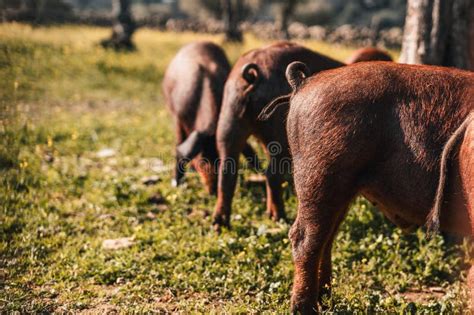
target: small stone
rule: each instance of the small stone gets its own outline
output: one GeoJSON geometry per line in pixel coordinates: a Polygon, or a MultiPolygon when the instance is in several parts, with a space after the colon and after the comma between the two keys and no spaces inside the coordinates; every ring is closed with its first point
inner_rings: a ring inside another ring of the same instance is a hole
{"type": "Polygon", "coordinates": [[[144,185],[149,186],[157,184],[160,180],[159,176],[155,175],[151,175],[153,176],[147,176],[142,178],[141,181],[144,185]]]}
{"type": "Polygon", "coordinates": [[[104,148],[96,153],[96,156],[100,158],[106,158],[114,156],[116,154],[116,150],[111,148],[104,148]]]}
{"type": "Polygon", "coordinates": [[[150,211],[146,214],[146,218],[151,219],[149,220],[153,220],[156,219],[156,215],[152,212],[150,211]]]}
{"type": "Polygon", "coordinates": [[[125,283],[125,279],[121,277],[120,277],[116,279],[116,284],[124,284],[125,283]]]}
{"type": "Polygon", "coordinates": [[[49,153],[46,153],[44,156],[44,160],[48,163],[53,163],[55,159],[53,154],[49,153]]]}
{"type": "Polygon", "coordinates": [[[113,239],[108,239],[103,241],[102,244],[103,249],[110,250],[114,250],[131,247],[134,243],[134,241],[133,237],[127,237],[123,238],[113,239]]]}
{"type": "Polygon", "coordinates": [[[98,216],[99,221],[100,220],[104,220],[112,218],[113,218],[115,217],[111,214],[109,214],[105,213],[107,214],[102,214],[98,216]]]}

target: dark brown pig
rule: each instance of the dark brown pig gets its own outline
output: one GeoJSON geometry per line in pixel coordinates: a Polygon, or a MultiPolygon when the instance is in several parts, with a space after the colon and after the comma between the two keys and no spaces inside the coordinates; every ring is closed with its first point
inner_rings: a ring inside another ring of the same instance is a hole
{"type": "Polygon", "coordinates": [[[377,48],[373,47],[366,47],[357,50],[348,58],[346,60],[346,64],[351,64],[359,62],[372,61],[391,61],[393,60],[390,55],[386,52],[377,48]]]}
{"type": "MultiPolygon", "coordinates": [[[[218,157],[215,139],[217,124],[225,81],[230,71],[230,66],[224,51],[218,46],[210,42],[196,42],[184,46],[177,54],[167,68],[162,85],[164,97],[175,121],[177,146],[176,151],[176,164],[173,185],[181,184],[187,162],[192,161],[193,166],[199,173],[209,193],[215,193],[217,182],[217,173],[218,157]]],[[[252,163],[257,163],[256,156],[251,147],[246,144],[243,152],[252,163]]]]}
{"type": "Polygon", "coordinates": [[[291,169],[291,164],[285,127],[287,109],[277,110],[268,121],[257,121],[257,116],[265,105],[274,99],[291,91],[284,75],[287,65],[296,60],[304,61],[313,72],[339,67],[345,64],[314,52],[299,45],[286,42],[281,42],[259,49],[253,50],[240,57],[234,66],[225,85],[222,107],[217,130],[217,144],[221,162],[219,171],[218,190],[218,198],[214,215],[214,225],[217,230],[222,226],[229,226],[232,201],[237,179],[237,173],[239,165],[238,156],[243,149],[249,136],[254,135],[263,145],[269,161],[269,165],[266,171],[267,203],[267,212],[275,221],[285,217],[284,206],[282,198],[282,185],[285,175],[291,169]]]}
{"type": "MultiPolygon", "coordinates": [[[[358,193],[375,203],[388,216],[411,224],[422,225],[428,221],[431,228],[464,235],[474,235],[474,73],[442,67],[403,65],[386,62],[367,62],[327,71],[305,78],[311,71],[300,63],[291,64],[287,70],[287,76],[293,87],[287,123],[288,140],[293,158],[294,181],[299,203],[297,217],[290,231],[295,269],[292,297],[292,310],[308,313],[318,309],[322,295],[330,292],[331,266],[331,247],[339,226],[347,211],[349,203],[358,193]]],[[[474,270],[471,266],[468,279],[469,285],[474,294],[474,270]]]]}

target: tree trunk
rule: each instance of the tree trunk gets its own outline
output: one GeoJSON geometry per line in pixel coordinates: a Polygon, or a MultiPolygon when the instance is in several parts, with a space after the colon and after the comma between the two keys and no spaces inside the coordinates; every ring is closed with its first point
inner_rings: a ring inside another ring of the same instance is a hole
{"type": "Polygon", "coordinates": [[[452,66],[467,70],[469,66],[469,20],[471,0],[408,0],[407,6],[407,10],[401,56],[399,61],[402,63],[415,64],[424,64],[448,66],[452,66]]]}
{"type": "Polygon", "coordinates": [[[469,43],[469,64],[468,69],[472,71],[474,71],[474,3],[471,3],[470,11],[469,24],[468,28],[469,30],[469,39],[468,37],[469,43]]]}
{"type": "Polygon", "coordinates": [[[171,13],[173,17],[177,17],[181,16],[181,14],[179,0],[174,0],[171,4],[171,13]]]}
{"type": "Polygon", "coordinates": [[[281,36],[285,39],[289,39],[290,37],[288,31],[288,25],[289,19],[293,13],[294,10],[296,6],[297,0],[287,0],[289,1],[284,1],[282,5],[281,6],[279,22],[278,28],[279,28],[281,36]]]}
{"type": "Polygon", "coordinates": [[[134,21],[131,13],[130,2],[129,0],[113,0],[113,8],[114,12],[118,12],[117,17],[113,25],[111,38],[105,40],[101,42],[102,46],[106,48],[112,48],[118,50],[134,50],[135,47],[131,39],[133,34],[136,29],[136,25],[134,21]]]}
{"type": "Polygon", "coordinates": [[[221,0],[221,4],[222,8],[224,25],[225,31],[225,40],[228,41],[238,42],[242,42],[243,38],[242,33],[238,26],[239,19],[239,15],[241,12],[241,1],[237,0],[236,6],[233,6],[232,0],[221,0]]]}

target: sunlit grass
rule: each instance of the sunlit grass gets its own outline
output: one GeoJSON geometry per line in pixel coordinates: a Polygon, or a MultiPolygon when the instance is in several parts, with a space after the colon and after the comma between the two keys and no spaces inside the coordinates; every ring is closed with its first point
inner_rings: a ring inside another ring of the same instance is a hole
{"type": "MultiPolygon", "coordinates": [[[[191,41],[207,39],[222,44],[222,36],[187,33],[169,33],[140,28],[134,39],[139,50],[131,53],[117,53],[101,49],[97,43],[109,34],[109,29],[80,26],[31,27],[19,24],[0,24],[0,93],[2,108],[0,119],[0,312],[78,312],[82,310],[99,313],[115,310],[124,312],[171,311],[192,312],[288,312],[293,268],[288,237],[289,224],[272,222],[265,216],[263,187],[254,187],[245,182],[248,172],[242,174],[234,203],[233,229],[219,236],[212,233],[210,216],[216,200],[206,194],[194,172],[187,175],[187,186],[177,189],[170,187],[171,173],[167,167],[173,162],[173,125],[162,99],[160,83],[167,64],[182,45],[191,41]],[[102,249],[102,240],[132,236],[134,244],[129,248],[113,251],[102,249]],[[142,185],[142,178],[158,173],[161,181],[151,186],[142,185]],[[112,150],[112,157],[102,157],[98,154],[103,148],[112,150]],[[163,200],[163,204],[150,203],[150,197],[163,200]]],[[[466,309],[467,296],[461,272],[467,245],[447,245],[441,237],[428,240],[422,230],[407,236],[385,220],[379,211],[362,199],[356,199],[334,245],[334,296],[330,303],[335,312],[366,312],[395,313],[418,311],[428,313],[458,313],[466,309]],[[442,298],[430,293],[429,287],[442,287],[442,298]],[[411,304],[414,295],[421,299],[411,304]]],[[[223,44],[230,59],[234,62],[242,52],[268,44],[247,33],[244,44],[223,44]]],[[[343,61],[354,49],[306,40],[304,45],[343,61]]],[[[288,188],[285,200],[290,219],[295,217],[296,199],[288,188]]]]}

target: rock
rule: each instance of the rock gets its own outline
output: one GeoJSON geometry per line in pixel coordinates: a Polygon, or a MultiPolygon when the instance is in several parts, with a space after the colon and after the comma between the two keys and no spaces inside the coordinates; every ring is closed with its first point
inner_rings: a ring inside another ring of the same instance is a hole
{"type": "Polygon", "coordinates": [[[357,39],[358,35],[359,32],[351,25],[346,24],[336,28],[329,36],[329,41],[342,43],[344,44],[353,42],[357,39]]]}
{"type": "Polygon", "coordinates": [[[150,211],[146,214],[146,218],[151,219],[149,220],[153,220],[156,219],[156,215],[152,212],[150,211]]]}
{"type": "Polygon", "coordinates": [[[100,158],[106,158],[111,157],[116,155],[116,150],[111,148],[104,148],[96,153],[96,156],[100,158]]]}
{"type": "Polygon", "coordinates": [[[324,40],[326,36],[327,32],[325,28],[321,26],[315,25],[314,26],[308,27],[308,32],[311,39],[318,40],[324,40]]]}
{"type": "Polygon", "coordinates": [[[55,159],[53,154],[49,152],[47,153],[45,153],[44,156],[44,161],[51,164],[52,163],[53,163],[55,159]]]}
{"type": "Polygon", "coordinates": [[[202,21],[190,18],[186,19],[177,19],[171,18],[166,21],[165,27],[167,31],[177,32],[190,31],[204,33],[220,33],[224,31],[224,24],[222,21],[210,18],[205,21],[202,21]]]}
{"type": "Polygon", "coordinates": [[[124,284],[125,283],[125,279],[121,277],[118,277],[116,280],[116,284],[124,284]]]}
{"type": "Polygon", "coordinates": [[[264,39],[274,39],[281,38],[281,35],[277,28],[276,29],[275,23],[267,22],[256,22],[250,26],[250,28],[255,35],[259,38],[264,39]]]}
{"type": "Polygon", "coordinates": [[[157,184],[160,180],[159,176],[155,175],[150,176],[144,177],[141,180],[141,181],[144,185],[149,186],[157,184]]]}
{"type": "Polygon", "coordinates": [[[291,38],[304,39],[308,38],[310,34],[306,25],[298,22],[292,22],[288,27],[288,32],[291,38]]]}
{"type": "Polygon", "coordinates": [[[166,172],[172,169],[173,169],[174,165],[165,165],[163,161],[157,158],[152,158],[146,159],[144,158],[139,160],[140,165],[145,167],[149,170],[153,172],[158,173],[166,172]]]}
{"type": "Polygon", "coordinates": [[[265,225],[260,225],[257,231],[257,235],[259,236],[267,234],[270,235],[274,235],[279,234],[286,231],[285,229],[279,228],[269,228],[265,225]]]}
{"type": "Polygon", "coordinates": [[[107,214],[102,214],[97,217],[100,220],[104,220],[112,218],[113,218],[115,217],[111,214],[109,214],[105,213],[107,214]]]}
{"type": "Polygon", "coordinates": [[[392,27],[392,28],[384,30],[381,31],[379,35],[380,41],[387,47],[397,48],[401,47],[401,45],[403,37],[403,30],[399,27],[392,27]]]}
{"type": "Polygon", "coordinates": [[[110,239],[104,240],[102,243],[102,248],[108,250],[117,250],[119,249],[131,247],[134,243],[134,238],[132,237],[124,237],[126,238],[110,239]]]}

